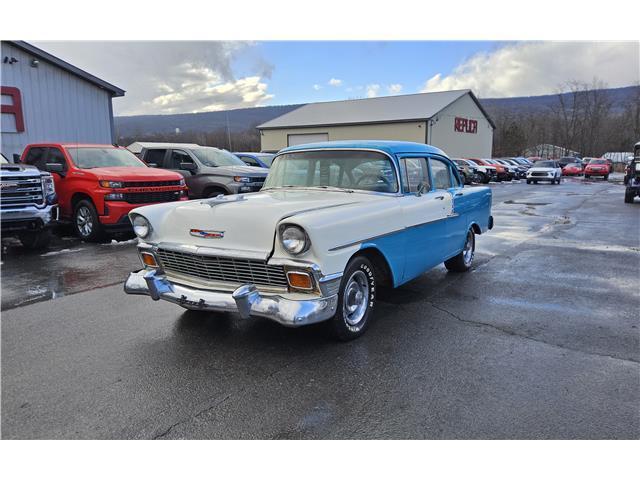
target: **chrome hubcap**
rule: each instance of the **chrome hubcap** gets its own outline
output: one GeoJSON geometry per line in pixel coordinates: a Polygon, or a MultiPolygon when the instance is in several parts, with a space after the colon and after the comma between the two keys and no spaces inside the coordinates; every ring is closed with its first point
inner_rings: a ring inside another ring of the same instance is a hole
{"type": "Polygon", "coordinates": [[[369,299],[369,285],[365,273],[359,270],[351,275],[345,287],[343,299],[343,311],[345,319],[349,325],[355,325],[359,323],[365,315],[369,299]]]}
{"type": "Polygon", "coordinates": [[[473,258],[474,254],[474,240],[473,233],[469,230],[463,252],[463,258],[466,265],[470,264],[473,258]]]}
{"type": "Polygon", "coordinates": [[[92,215],[88,207],[83,206],[79,208],[77,213],[76,220],[77,227],[79,231],[83,236],[87,236],[91,234],[93,225],[92,215]]]}

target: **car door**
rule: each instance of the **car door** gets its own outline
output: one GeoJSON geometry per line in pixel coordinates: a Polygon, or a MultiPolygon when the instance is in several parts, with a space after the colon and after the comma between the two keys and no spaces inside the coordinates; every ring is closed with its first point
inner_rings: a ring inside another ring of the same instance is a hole
{"type": "Polygon", "coordinates": [[[185,151],[173,148],[165,158],[165,169],[171,170],[181,174],[184,178],[190,193],[193,193],[197,188],[197,177],[194,175],[197,170],[197,165],[188,153],[185,151]],[[183,164],[192,164],[196,170],[191,171],[184,168],[183,164]]]}
{"type": "Polygon", "coordinates": [[[466,237],[469,213],[474,207],[474,198],[470,193],[472,190],[464,188],[464,183],[455,175],[452,164],[445,159],[437,157],[430,157],[429,162],[430,170],[432,174],[435,191],[447,191],[452,199],[452,211],[448,214],[446,222],[446,241],[444,246],[445,254],[444,252],[445,259],[454,256],[462,250],[466,237]]]}
{"type": "Polygon", "coordinates": [[[424,156],[404,156],[400,159],[403,190],[403,195],[400,199],[404,227],[405,259],[403,281],[407,281],[418,276],[425,271],[442,262],[446,253],[446,220],[452,212],[452,195],[446,190],[439,190],[434,188],[429,169],[428,158],[424,156]]]}

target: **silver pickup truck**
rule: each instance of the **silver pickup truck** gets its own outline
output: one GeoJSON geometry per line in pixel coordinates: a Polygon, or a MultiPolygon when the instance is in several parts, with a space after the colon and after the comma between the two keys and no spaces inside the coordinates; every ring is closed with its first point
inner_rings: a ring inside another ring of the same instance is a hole
{"type": "Polygon", "coordinates": [[[51,237],[51,228],[58,219],[59,213],[56,194],[53,179],[50,173],[41,171],[30,165],[10,163],[3,154],[0,160],[0,191],[1,231],[2,237],[17,236],[25,247],[33,249],[45,248],[49,244],[51,237]]]}

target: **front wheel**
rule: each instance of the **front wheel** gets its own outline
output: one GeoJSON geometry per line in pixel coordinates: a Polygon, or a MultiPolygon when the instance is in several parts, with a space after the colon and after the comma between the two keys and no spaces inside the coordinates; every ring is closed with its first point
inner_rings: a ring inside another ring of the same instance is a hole
{"type": "Polygon", "coordinates": [[[459,272],[463,272],[467,271],[471,268],[475,252],[475,235],[472,229],[469,229],[463,249],[458,255],[444,262],[446,268],[450,271],[459,272]]]}
{"type": "Polygon", "coordinates": [[[75,207],[73,220],[74,228],[78,236],[83,240],[91,242],[98,242],[103,236],[103,229],[95,208],[92,202],[88,200],[81,200],[75,207]]]}
{"type": "Polygon", "coordinates": [[[604,180],[607,181],[608,181],[609,175],[608,174],[604,176],[604,180]]]}
{"type": "Polygon", "coordinates": [[[49,245],[52,238],[52,234],[50,229],[44,229],[39,231],[33,232],[28,232],[20,234],[19,238],[21,242],[24,247],[33,250],[40,250],[45,248],[49,245]]]}
{"type": "Polygon", "coordinates": [[[336,313],[328,322],[332,334],[340,340],[345,341],[353,340],[363,334],[369,324],[374,309],[377,289],[374,267],[367,257],[359,256],[351,260],[347,266],[343,275],[338,296],[338,303],[336,313]]]}
{"type": "Polygon", "coordinates": [[[527,184],[531,184],[531,180],[529,179],[527,179],[526,182],[527,184]]]}

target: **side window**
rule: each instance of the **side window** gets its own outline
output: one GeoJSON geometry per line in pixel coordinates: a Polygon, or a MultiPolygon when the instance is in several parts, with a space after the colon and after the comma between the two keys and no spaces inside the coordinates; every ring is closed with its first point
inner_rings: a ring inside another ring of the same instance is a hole
{"type": "Polygon", "coordinates": [[[257,161],[253,158],[248,156],[240,156],[239,158],[246,164],[250,166],[256,166],[256,167],[260,166],[257,161]]]}
{"type": "Polygon", "coordinates": [[[164,166],[164,159],[166,150],[162,149],[153,149],[151,150],[147,150],[146,154],[144,159],[146,163],[150,163],[155,164],[160,167],[170,168],[168,166],[164,166]]]}
{"type": "Polygon", "coordinates": [[[190,156],[186,152],[175,150],[171,152],[169,164],[166,168],[173,169],[181,169],[181,163],[194,163],[190,156]]]}
{"type": "Polygon", "coordinates": [[[47,147],[33,147],[29,149],[24,163],[32,165],[38,168],[39,170],[46,171],[46,167],[47,147]]]}
{"type": "Polygon", "coordinates": [[[49,155],[46,163],[57,163],[62,165],[64,170],[67,170],[67,166],[65,157],[61,150],[57,148],[53,147],[49,149],[49,155]]]}
{"type": "Polygon", "coordinates": [[[426,191],[430,190],[430,186],[427,166],[427,162],[425,158],[404,158],[401,163],[402,167],[403,183],[405,183],[405,190],[409,193],[414,193],[418,191],[421,184],[424,183],[425,187],[422,191],[426,191]]]}
{"type": "Polygon", "coordinates": [[[446,189],[451,188],[452,185],[450,172],[449,167],[446,163],[440,160],[436,159],[430,159],[429,161],[431,169],[432,179],[433,184],[436,189],[446,189]]]}

